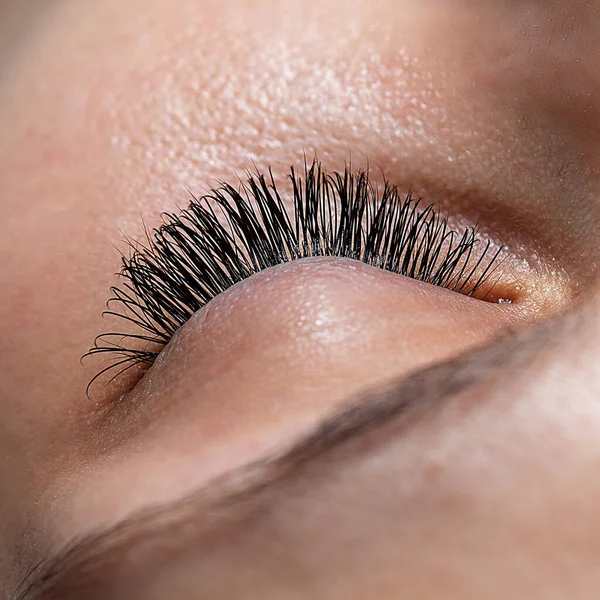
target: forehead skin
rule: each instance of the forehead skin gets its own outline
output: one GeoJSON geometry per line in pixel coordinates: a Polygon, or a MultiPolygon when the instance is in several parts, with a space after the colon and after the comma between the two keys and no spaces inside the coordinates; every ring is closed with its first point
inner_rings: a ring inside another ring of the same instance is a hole
{"type": "MultiPolygon", "coordinates": [[[[0,490],[0,576],[7,588],[15,581],[15,565],[28,557],[15,556],[14,544],[47,507],[57,480],[77,478],[95,459],[93,410],[83,393],[94,366],[79,367],[79,359],[103,327],[100,314],[116,270],[121,233],[139,237],[141,214],[148,226],[156,224],[159,213],[187,202],[186,186],[198,194],[216,179],[228,178],[254,163],[283,174],[289,165],[317,152],[329,169],[341,168],[350,156],[356,165],[373,164],[396,182],[475,220],[528,257],[565,273],[582,298],[597,302],[600,108],[599,4],[595,2],[470,2],[466,0],[271,2],[118,1],[88,2],[62,0],[32,19],[0,65],[0,186],[3,232],[0,238],[0,480],[9,483],[0,490]]],[[[577,399],[595,388],[582,358],[598,357],[597,328],[589,326],[585,344],[573,333],[567,363],[558,352],[552,362],[560,376],[554,386],[539,375],[540,390],[520,392],[524,408],[495,431],[485,465],[505,501],[495,504],[499,523],[513,523],[520,489],[535,478],[543,458],[568,457],[561,472],[543,471],[539,489],[548,493],[530,504],[537,536],[548,521],[574,519],[577,532],[586,531],[598,496],[588,487],[600,455],[595,441],[600,424],[591,400],[578,411],[577,399]],[[509,451],[513,433],[525,426],[536,442],[522,447],[537,458],[520,461],[509,451]],[[551,402],[551,428],[537,438],[534,425],[545,412],[544,397],[551,402]],[[566,501],[556,490],[571,492],[566,501]]],[[[466,475],[460,459],[453,467],[453,510],[435,511],[430,541],[452,552],[453,532],[466,522],[460,494],[465,490],[490,510],[473,470],[466,475]]],[[[113,486],[124,489],[118,454],[107,468],[113,486]]],[[[489,430],[481,422],[473,437],[472,457],[489,430]]],[[[591,541],[576,535],[572,552],[585,554],[591,541]]],[[[429,463],[446,465],[454,454],[443,449],[429,463]]],[[[502,546],[505,556],[512,545],[526,543],[526,530],[502,546]]],[[[542,540],[535,552],[556,554],[552,540],[542,540]]],[[[503,385],[500,378],[492,389],[480,391],[491,402],[503,385]]],[[[483,541],[475,535],[468,556],[475,556],[483,541]]],[[[471,576],[468,557],[455,571],[471,576]]],[[[494,521],[490,512],[479,521],[483,531],[494,521]]],[[[364,476],[362,494],[377,485],[364,476]]],[[[597,313],[590,309],[585,318],[595,324],[597,313]]],[[[447,491],[447,477],[435,481],[447,491]]],[[[539,373],[531,367],[532,386],[539,373]]],[[[103,510],[91,503],[89,513],[103,510]]]]}

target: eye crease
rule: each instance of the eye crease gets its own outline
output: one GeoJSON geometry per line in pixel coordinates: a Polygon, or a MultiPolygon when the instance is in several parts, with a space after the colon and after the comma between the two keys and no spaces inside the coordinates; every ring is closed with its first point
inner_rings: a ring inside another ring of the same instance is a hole
{"type": "Polygon", "coordinates": [[[403,196],[397,187],[385,181],[381,190],[371,181],[368,171],[327,173],[316,160],[300,176],[292,166],[289,177],[292,187],[290,203],[281,195],[272,172],[251,174],[238,189],[225,182],[201,197],[195,198],[181,214],[163,214],[163,224],[148,235],[146,244],[130,242],[131,254],[122,258],[121,285],[111,288],[112,295],[105,313],[135,326],[137,333],[110,332],[101,334],[85,357],[108,354],[113,361],[89,381],[87,393],[98,379],[109,372],[113,375],[111,381],[138,365],[148,368],[180,327],[214,298],[232,286],[264,270],[287,262],[315,257],[336,257],[353,259],[374,267],[482,300],[505,303],[512,299],[497,296],[493,279],[503,248],[492,249],[492,243],[480,240],[475,227],[454,230],[432,205],[424,205],[409,192],[403,196]]]}

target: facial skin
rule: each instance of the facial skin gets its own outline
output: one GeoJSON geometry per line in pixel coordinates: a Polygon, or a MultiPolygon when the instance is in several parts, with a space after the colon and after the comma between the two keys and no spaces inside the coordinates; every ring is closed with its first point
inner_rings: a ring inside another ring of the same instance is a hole
{"type": "Polygon", "coordinates": [[[496,0],[252,1],[143,0],[90,2],[59,0],[44,7],[0,3],[0,23],[18,23],[0,47],[0,200],[3,216],[0,259],[0,597],[7,599],[35,565],[81,538],[134,520],[133,537],[91,544],[104,558],[67,564],[55,598],[432,598],[597,598],[598,574],[600,427],[599,225],[600,221],[600,3],[496,0]],[[103,364],[79,359],[108,326],[101,313],[118,269],[124,235],[137,239],[167,211],[175,211],[220,179],[232,181],[247,168],[272,168],[278,180],[315,153],[329,170],[370,165],[394,183],[438,204],[453,224],[479,224],[482,237],[508,249],[498,276],[515,303],[504,306],[470,298],[347,260],[306,260],[260,273],[218,297],[185,325],[130,394],[113,387],[86,398],[86,385],[103,364]],[[325,437],[314,430],[332,419],[353,432],[325,437]],[[380,411],[352,430],[353,419],[389,402],[398,408],[380,411]],[[151,527],[136,516],[156,507],[151,527]],[[310,450],[294,451],[308,434],[310,450]]]}

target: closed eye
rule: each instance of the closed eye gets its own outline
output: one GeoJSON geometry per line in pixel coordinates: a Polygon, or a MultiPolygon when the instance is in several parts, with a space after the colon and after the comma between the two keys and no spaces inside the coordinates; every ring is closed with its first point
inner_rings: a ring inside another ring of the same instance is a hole
{"type": "Polygon", "coordinates": [[[252,174],[239,189],[225,182],[200,198],[194,198],[188,208],[179,214],[166,214],[162,225],[150,234],[146,244],[131,244],[132,253],[122,259],[121,285],[113,288],[107,313],[134,327],[133,332],[111,332],[100,335],[86,356],[109,355],[112,362],[94,377],[87,388],[106,373],[113,373],[113,380],[138,365],[149,367],[180,327],[219,294],[256,273],[283,263],[313,257],[337,257],[353,259],[381,269],[487,301],[512,301],[497,294],[491,277],[498,265],[502,250],[480,240],[475,228],[453,229],[432,205],[426,206],[410,194],[401,195],[397,187],[386,182],[380,190],[370,179],[368,171],[327,173],[316,160],[301,177],[292,167],[290,177],[292,188],[291,202],[285,202],[272,175],[252,174]]]}

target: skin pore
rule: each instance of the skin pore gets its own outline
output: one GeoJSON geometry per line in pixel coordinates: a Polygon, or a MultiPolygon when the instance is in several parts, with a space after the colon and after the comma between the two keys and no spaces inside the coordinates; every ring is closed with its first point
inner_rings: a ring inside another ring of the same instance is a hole
{"type": "Polygon", "coordinates": [[[0,598],[8,598],[38,563],[38,597],[162,598],[595,598],[600,584],[597,568],[600,442],[600,298],[599,287],[600,1],[401,0],[295,2],[280,0],[82,2],[58,0],[41,10],[0,3],[15,28],[0,49],[0,201],[3,212],[0,261],[0,598]],[[306,260],[265,271],[229,290],[186,323],[132,392],[110,388],[87,400],[84,388],[103,364],[79,359],[107,326],[101,315],[127,236],[139,240],[164,211],[175,211],[221,179],[233,182],[246,168],[271,169],[282,184],[289,168],[316,154],[328,170],[370,166],[398,186],[437,204],[456,227],[478,224],[481,237],[507,249],[498,275],[515,300],[510,306],[484,302],[346,260],[306,260]]]}

